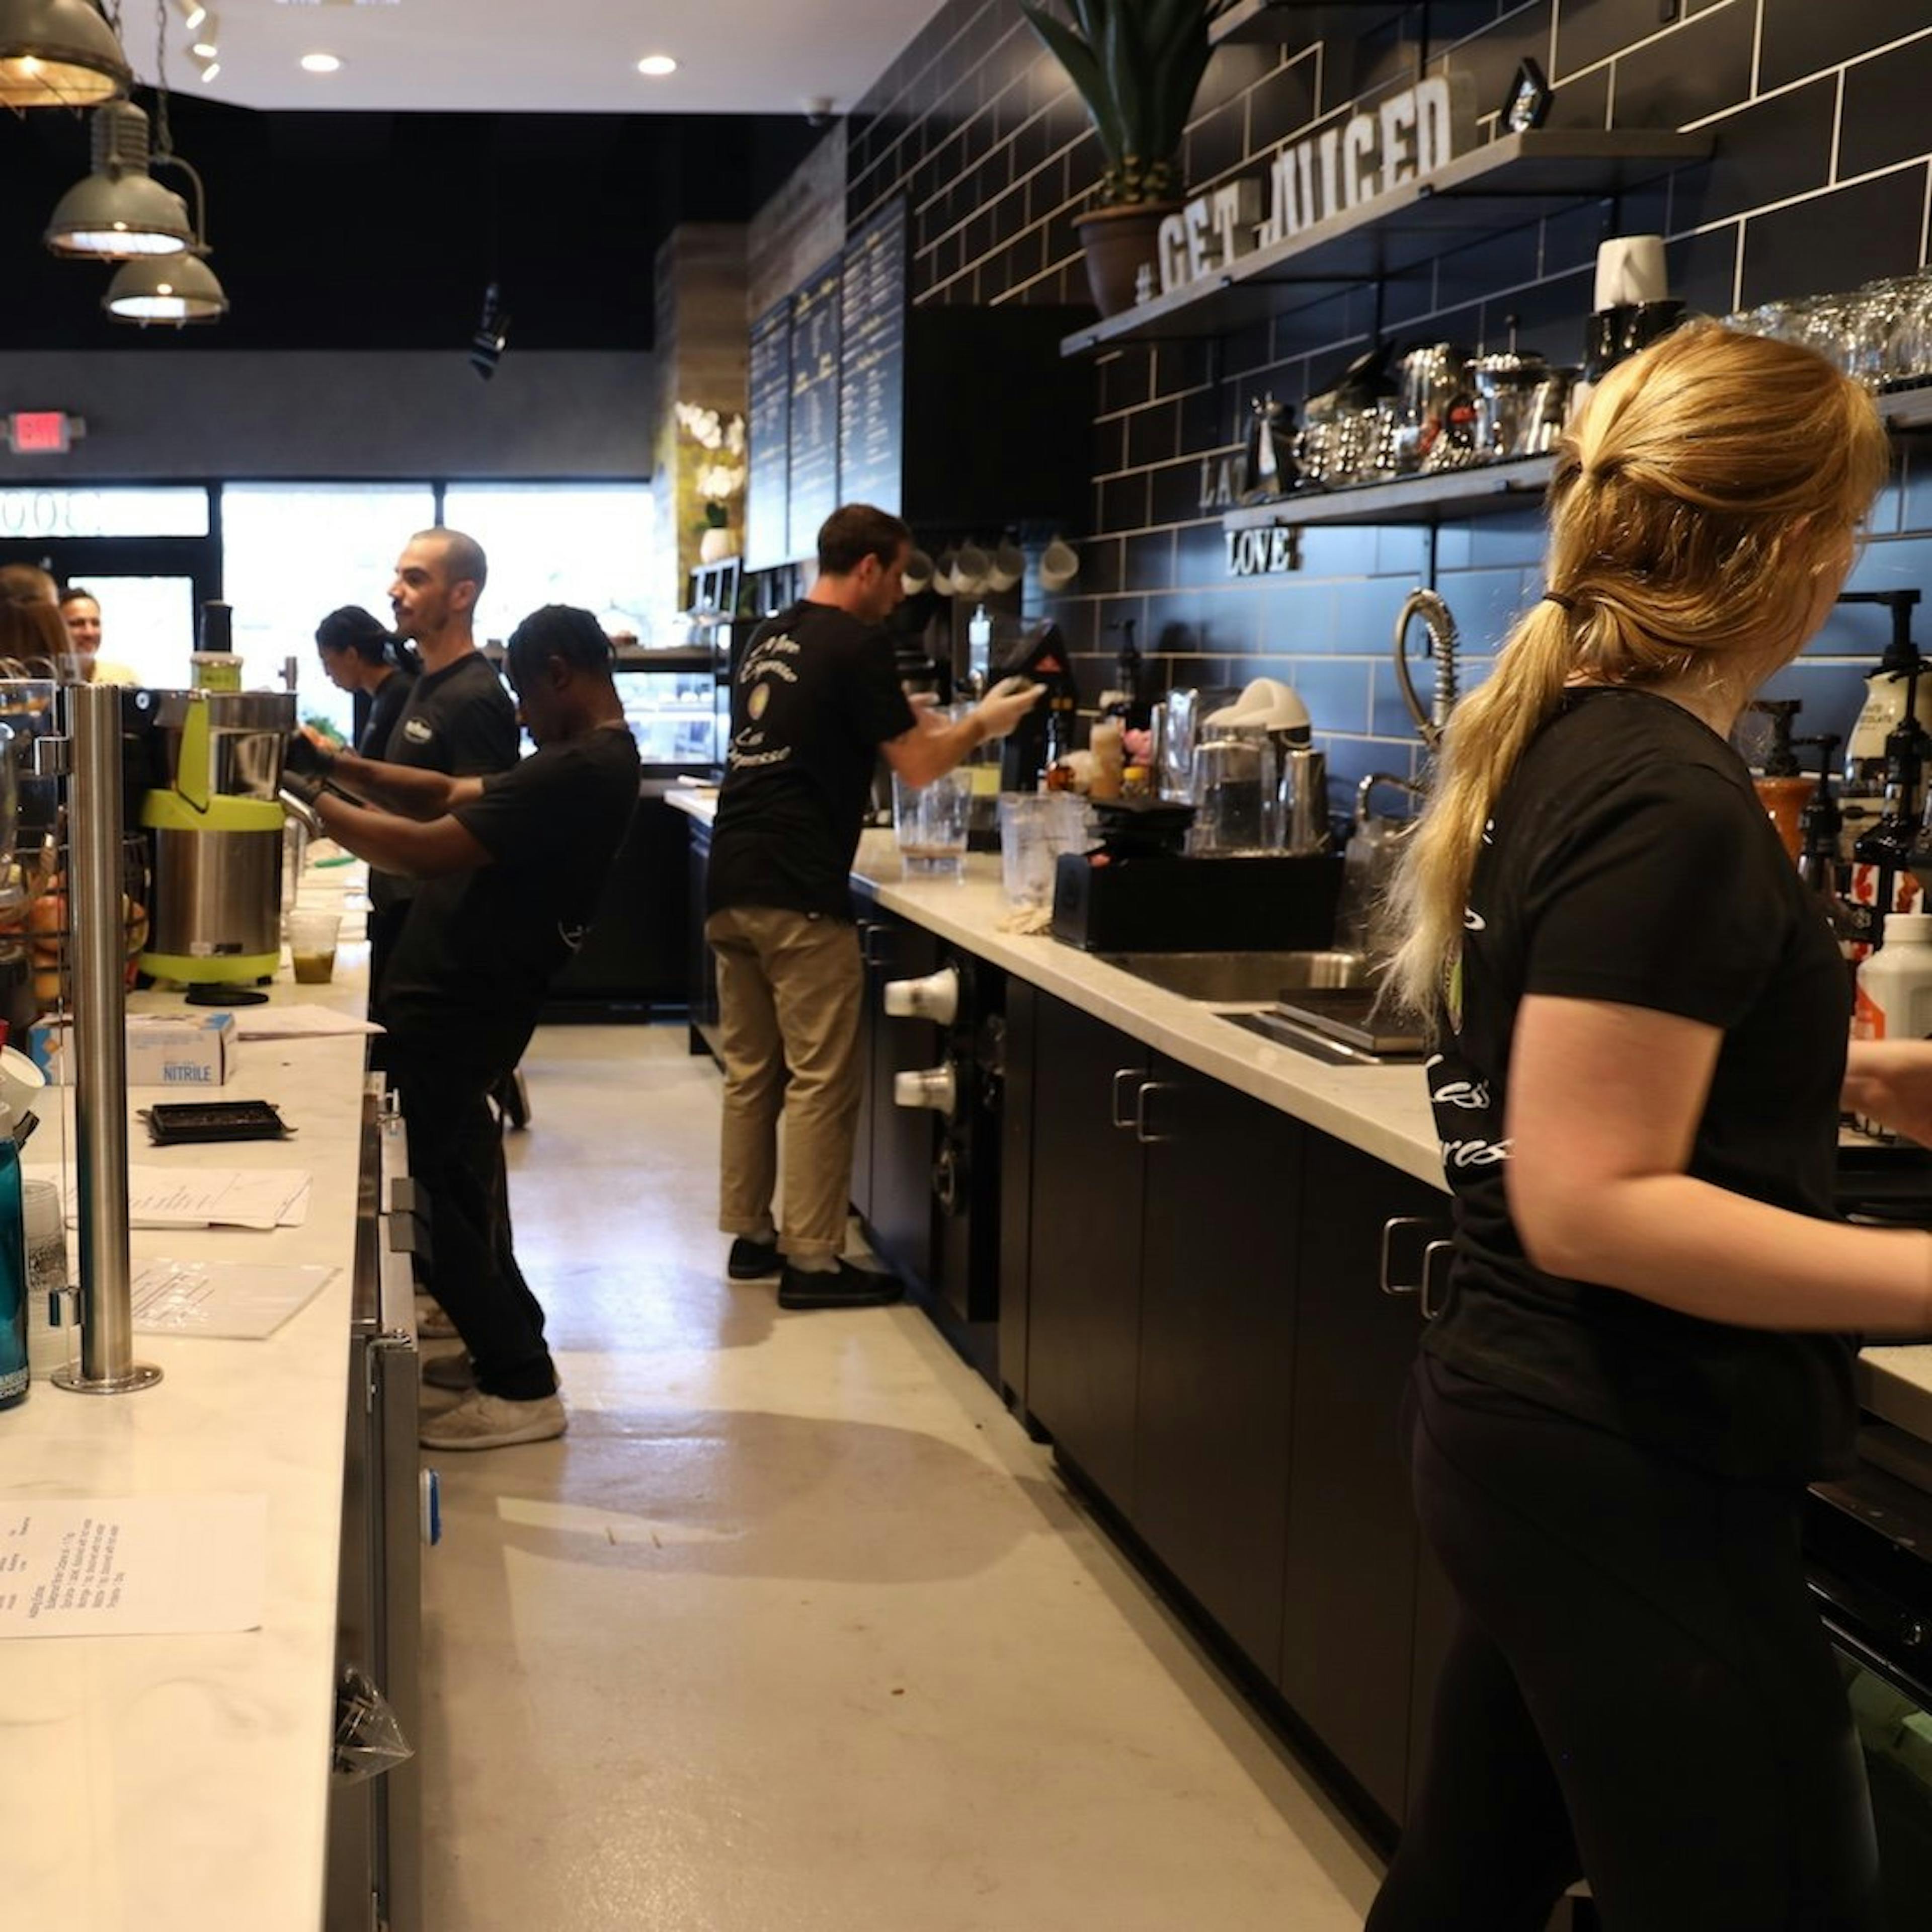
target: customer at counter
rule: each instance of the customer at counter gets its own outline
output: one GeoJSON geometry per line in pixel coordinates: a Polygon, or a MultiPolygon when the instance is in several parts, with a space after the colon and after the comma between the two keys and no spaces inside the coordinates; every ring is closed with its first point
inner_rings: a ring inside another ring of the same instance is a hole
{"type": "Polygon", "coordinates": [[[1004,736],[1038,699],[1041,688],[1008,679],[956,723],[914,710],[900,686],[882,622],[901,602],[911,533],[903,521],[867,505],[849,504],[836,511],[818,533],[818,577],[806,598],[760,625],[745,649],[733,695],[733,734],[711,841],[706,934],[717,958],[724,1083],[720,1228],[734,1238],[726,1268],[734,1281],[779,1277],[778,1304],[788,1310],[876,1305],[898,1298],[899,1283],[842,1260],[860,1087],[857,1048],[863,980],[848,886],[875,762],[881,752],[898,777],[914,787],[931,783],[988,740],[1004,736]],[[780,1115],[787,1145],[782,1235],[773,1216],[780,1115]]]}
{"type": "Polygon", "coordinates": [[[101,658],[102,622],[100,606],[94,593],[80,586],[70,585],[60,593],[57,606],[74,656],[78,658],[82,676],[86,682],[132,686],[140,681],[133,666],[101,658]]]}
{"type": "Polygon", "coordinates": [[[25,563],[0,564],[0,601],[18,605],[41,604],[52,608],[57,607],[58,589],[54,578],[39,566],[25,563]]]}
{"type": "MultiPolygon", "coordinates": [[[[1850,1002],[1845,968],[1823,912],[1801,885],[1726,736],[1754,690],[1796,657],[1830,610],[1888,462],[1886,438],[1866,392],[1808,350],[1695,326],[1610,372],[1558,450],[1550,493],[1547,589],[1448,729],[1441,773],[1398,880],[1396,985],[1438,1036],[1427,1075],[1457,1219],[1447,1305],[1426,1330],[1405,1418],[1418,1515],[1460,1601],[1420,1794],[1368,1925],[1373,1932],[1540,1932],[1567,1886],[1585,1875],[1609,1932],[1876,1932],[1882,1917],[1870,1808],[1844,1690],[1804,1583],[1798,1530],[1804,1486],[1852,1460],[1856,1334],[1932,1332],[1932,1234],[1846,1226],[1835,1216],[1833,1183],[1850,1002]]],[[[1862,1103],[1882,1113],[1898,1100],[1871,1082],[1862,1103]]]]}
{"type": "Polygon", "coordinates": [[[330,612],[319,623],[315,634],[319,662],[332,685],[358,700],[365,714],[361,730],[355,734],[354,750],[364,758],[382,759],[406,704],[421,666],[413,657],[402,657],[398,640],[364,608],[349,605],[330,612]]]}
{"type": "Polygon", "coordinates": [[[388,1064],[403,1102],[412,1173],[430,1202],[435,1246],[433,1288],[467,1348],[476,1384],[450,1411],[424,1421],[422,1443],[444,1450],[485,1449],[559,1436],[568,1422],[544,1334],[544,1313],[516,1263],[499,1120],[490,1098],[528,1045],[548,983],[581,942],[638,797],[639,758],[613,680],[608,640],[588,611],[552,604],[530,615],[510,636],[506,664],[537,751],[506,772],[463,777],[321,751],[304,737],[291,744],[292,768],[347,794],[318,789],[315,806],[328,836],[373,866],[419,883],[389,970],[383,1020],[389,1030],[388,1064]]]}

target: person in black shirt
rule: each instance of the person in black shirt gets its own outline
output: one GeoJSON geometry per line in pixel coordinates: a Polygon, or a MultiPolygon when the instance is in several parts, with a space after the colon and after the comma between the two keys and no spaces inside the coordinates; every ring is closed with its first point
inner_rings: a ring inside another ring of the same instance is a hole
{"type": "Polygon", "coordinates": [[[373,865],[413,878],[418,890],[390,967],[384,1018],[409,1138],[411,1172],[430,1203],[435,1293],[466,1346],[476,1384],[454,1408],[424,1424],[423,1443],[445,1449],[482,1449],[560,1436],[567,1424],[544,1332],[544,1313],[514,1259],[500,1125],[489,1096],[528,1045],[548,983],[581,942],[638,797],[639,758],[612,680],[609,643],[590,613],[554,604],[529,616],[510,637],[506,662],[537,751],[511,770],[477,778],[303,750],[297,762],[361,803],[322,790],[316,807],[328,835],[373,865]]]}
{"type": "MultiPolygon", "coordinates": [[[[372,740],[365,754],[386,763],[466,778],[508,770],[517,763],[520,748],[515,707],[492,664],[476,646],[473,628],[474,608],[487,582],[487,561],[480,545],[463,532],[439,527],[412,536],[399,559],[389,596],[398,640],[414,645],[422,664],[385,740],[372,740]]],[[[382,1018],[388,964],[407,920],[414,890],[412,881],[377,868],[370,872],[371,1016],[382,1018]]]]}
{"type": "Polygon", "coordinates": [[[1727,736],[1754,691],[1796,656],[1830,610],[1888,458],[1885,434],[1865,392],[1807,350],[1695,325],[1611,371],[1559,447],[1550,491],[1548,587],[1448,728],[1442,767],[1396,884],[1396,984],[1436,1032],[1428,1077],[1456,1220],[1447,1302],[1425,1334],[1405,1417],[1418,1510],[1460,1602],[1420,1793],[1368,1924],[1373,1932],[1535,1932],[1580,1875],[1609,1932],[1874,1932],[1881,1914],[1870,1807],[1844,1691],[1804,1585],[1798,1525],[1804,1485],[1852,1456],[1855,1333],[1932,1329],[1932,1236],[1847,1226],[1835,1216],[1832,1181],[1850,1012],[1849,981],[1823,911],[1802,886],[1727,736]]]}
{"type": "Polygon", "coordinates": [[[352,697],[362,722],[353,734],[352,748],[360,756],[382,758],[420,667],[412,658],[405,660],[398,656],[398,642],[367,610],[350,605],[331,612],[318,625],[315,634],[319,662],[332,684],[352,697]]]}
{"type": "Polygon", "coordinates": [[[724,1087],[720,1228],[735,1237],[726,1267],[733,1280],[779,1276],[778,1302],[788,1309],[866,1306],[897,1298],[899,1284],[840,1258],[849,1205],[854,1136],[860,1095],[857,1050],[862,978],[848,886],[874,767],[881,752],[898,777],[916,788],[949,772],[975,746],[1007,734],[1037,700],[1040,688],[1006,680],[956,723],[915,711],[899,686],[882,621],[900,603],[910,532],[902,521],[866,505],[848,505],[832,514],[818,535],[819,575],[807,597],[758,627],[735,674],[730,746],[712,838],[706,932],[717,958],[724,1087]],[[787,1132],[782,1238],[773,1214],[780,1113],[787,1132]]]}

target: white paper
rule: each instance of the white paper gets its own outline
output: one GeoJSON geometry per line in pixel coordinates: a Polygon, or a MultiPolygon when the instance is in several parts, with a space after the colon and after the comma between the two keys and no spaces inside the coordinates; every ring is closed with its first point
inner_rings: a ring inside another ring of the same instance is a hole
{"type": "Polygon", "coordinates": [[[336,1271],[328,1266],[256,1264],[157,1259],[138,1264],[130,1285],[134,1328],[140,1333],[249,1340],[265,1340],[310,1301],[336,1271]]]}
{"type": "MultiPolygon", "coordinates": [[[[266,1232],[280,1226],[302,1225],[307,1214],[312,1176],[304,1170],[211,1168],[208,1169],[130,1165],[129,1170],[129,1226],[136,1228],[183,1228],[233,1226],[266,1232]]],[[[77,1222],[77,1190],[61,1168],[22,1165],[27,1177],[50,1179],[62,1186],[70,1226],[77,1222]]]]}
{"type": "Polygon", "coordinates": [[[260,1494],[16,1501],[0,1508],[0,1638],[226,1632],[256,1629],[262,1621],[267,1499],[260,1494]]]}
{"type": "Polygon", "coordinates": [[[372,1035],[383,1032],[380,1025],[354,1016],[320,1006],[277,1006],[240,1008],[234,1014],[236,1036],[239,1040],[281,1040],[372,1035]]]}

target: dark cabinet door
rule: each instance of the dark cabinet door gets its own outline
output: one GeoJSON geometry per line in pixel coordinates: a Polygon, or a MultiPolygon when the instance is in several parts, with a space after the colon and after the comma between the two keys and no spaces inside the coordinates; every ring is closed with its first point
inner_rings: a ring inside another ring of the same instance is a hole
{"type": "Polygon", "coordinates": [[[1419,1543],[1397,1427],[1401,1400],[1418,1345],[1422,1317],[1417,1296],[1393,1297],[1381,1291],[1382,1228],[1391,1218],[1410,1216],[1447,1223],[1444,1195],[1325,1135],[1308,1132],[1304,1164],[1280,1687],[1287,1699],[1378,1805],[1397,1822],[1406,1812],[1419,1543]]]}
{"type": "Polygon", "coordinates": [[[883,989],[886,980],[923,976],[937,969],[940,942],[931,930],[883,914],[867,940],[867,1006],[874,1030],[871,1062],[871,1181],[868,1221],[880,1253],[901,1276],[926,1285],[933,1282],[935,1202],[932,1185],[938,1145],[938,1117],[928,1108],[900,1108],[894,1100],[894,1077],[902,1072],[932,1067],[940,1061],[945,1049],[941,1031],[929,1021],[887,1017],[883,1012],[883,989]]]}
{"type": "Polygon", "coordinates": [[[1127,1516],[1134,1514],[1134,1420],[1138,1362],[1142,1248],[1142,1148],[1125,1113],[1136,1086],[1147,1078],[1148,1050],[1113,1028],[1054,998],[1039,998],[1034,1045],[1034,1163],[1028,1276],[1028,1407],[1060,1450],[1127,1516]]]}
{"type": "Polygon", "coordinates": [[[1002,1394],[1024,1422],[1030,1420],[1027,1365],[1030,1275],[1030,1228],[1033,1210],[1036,1039],[1039,1008],[1045,998],[1028,983],[1015,976],[1008,982],[1006,1004],[1006,1079],[1000,1116],[1000,1166],[998,1378],[1002,1394]]]}
{"type": "Polygon", "coordinates": [[[708,826],[694,820],[691,824],[688,853],[688,997],[692,1052],[710,1051],[716,1058],[718,1050],[718,1007],[715,959],[704,935],[711,833],[708,826]]]}
{"type": "Polygon", "coordinates": [[[1198,1603],[1263,1670],[1270,1670],[1281,1642],[1297,1255],[1304,1130],[1289,1116],[1156,1054],[1131,1108],[1146,1159],[1134,1514],[1136,1530],[1198,1603]]]}
{"type": "Polygon", "coordinates": [[[884,923],[868,901],[854,901],[857,938],[862,959],[867,961],[865,992],[861,1006],[856,1052],[860,1072],[860,1101],[855,1128],[851,1199],[854,1209],[869,1228],[873,1218],[872,1145],[877,1108],[874,1068],[878,1030],[884,1018],[879,1006],[879,982],[870,962],[880,942],[875,934],[884,930],[884,923]]]}

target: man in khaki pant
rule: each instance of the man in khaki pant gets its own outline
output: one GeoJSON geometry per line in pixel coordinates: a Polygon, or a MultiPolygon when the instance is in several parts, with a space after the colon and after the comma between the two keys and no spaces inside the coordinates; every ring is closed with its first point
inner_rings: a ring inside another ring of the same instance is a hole
{"type": "Polygon", "coordinates": [[[877,756],[909,785],[930,784],[985,741],[1006,735],[1037,700],[1040,688],[1007,680],[953,724],[914,709],[899,686],[882,621],[899,603],[911,535],[900,520],[865,505],[836,510],[818,534],[818,576],[807,597],[763,623],[747,646],[733,689],[733,736],[712,840],[706,935],[716,953],[724,1070],[720,1228],[734,1236],[727,1274],[737,1281],[779,1276],[778,1304],[791,1309],[874,1305],[897,1298],[899,1284],[842,1260],[861,1076],[856,1053],[863,982],[848,886],[877,756]],[[779,1119],[787,1136],[782,1235],[773,1216],[779,1119]]]}

